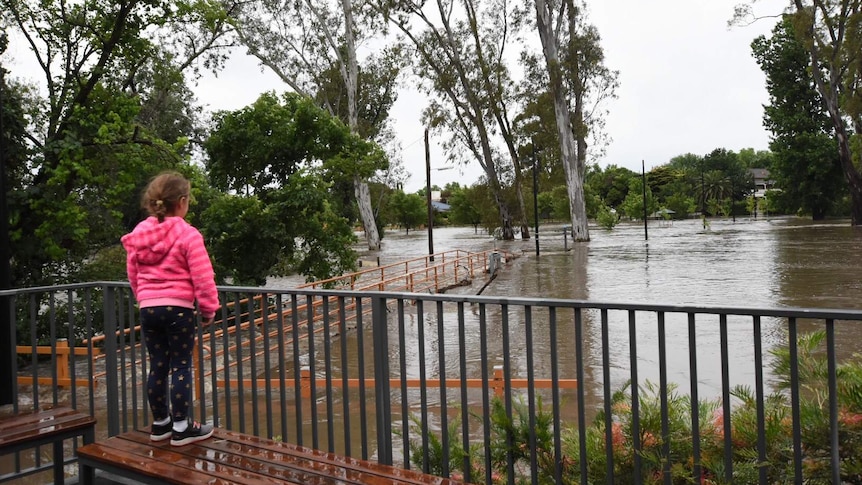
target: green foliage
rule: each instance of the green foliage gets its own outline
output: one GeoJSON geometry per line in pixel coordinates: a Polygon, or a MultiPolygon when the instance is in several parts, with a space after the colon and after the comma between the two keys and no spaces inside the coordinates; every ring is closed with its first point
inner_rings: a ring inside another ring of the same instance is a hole
{"type": "Polygon", "coordinates": [[[357,257],[351,246],[356,240],[349,223],[332,211],[327,198],[326,185],[319,178],[299,172],[290,177],[280,189],[269,190],[265,197],[253,195],[247,196],[223,195],[215,200],[202,215],[202,230],[215,263],[216,274],[222,279],[229,278],[234,284],[262,286],[268,277],[296,272],[305,275],[308,280],[328,278],[355,269],[357,257]]]}
{"type": "Polygon", "coordinates": [[[614,228],[619,222],[619,216],[607,206],[602,206],[597,212],[596,216],[596,220],[599,225],[604,228],[610,230],[614,228]]]}
{"type": "Polygon", "coordinates": [[[566,220],[570,219],[570,207],[566,185],[560,185],[555,187],[551,191],[551,203],[552,209],[551,213],[553,219],[566,220]]]}
{"type": "Polygon", "coordinates": [[[76,273],[101,250],[117,243],[117,238],[140,218],[136,197],[147,179],[162,169],[181,166],[188,151],[186,140],[198,133],[191,96],[181,71],[194,68],[199,60],[218,61],[205,52],[224,31],[216,19],[224,10],[221,4],[90,0],[70,3],[58,0],[1,0],[0,15],[5,27],[29,43],[30,51],[45,73],[40,87],[19,87],[14,105],[8,96],[3,116],[11,105],[27,131],[29,151],[14,164],[8,193],[13,253],[13,286],[48,284],[78,280],[76,273]]]}
{"type": "Polygon", "coordinates": [[[390,198],[390,208],[394,222],[404,227],[408,235],[411,228],[415,228],[427,221],[427,208],[425,198],[417,194],[406,194],[402,191],[395,191],[390,198]]]}
{"type": "Polygon", "coordinates": [[[765,106],[764,124],[772,133],[770,148],[774,154],[770,173],[784,194],[776,199],[782,212],[794,214],[799,211],[811,215],[814,220],[824,219],[847,192],[832,123],[814,83],[814,78],[809,68],[810,55],[804,44],[795,36],[792,18],[787,16],[773,28],[772,37],[760,36],[751,43],[753,55],[766,76],[770,102],[765,106]]]}
{"type": "MultiPolygon", "coordinates": [[[[803,475],[805,483],[831,483],[831,452],[827,362],[823,347],[824,332],[820,331],[799,337],[797,360],[791,361],[789,350],[782,347],[772,351],[771,369],[778,388],[764,397],[761,423],[756,395],[748,387],[738,386],[731,390],[733,402],[727,417],[720,399],[706,399],[697,403],[701,483],[726,484],[727,459],[733,464],[732,483],[757,483],[762,469],[766,474],[766,483],[789,483],[795,481],[793,433],[789,397],[791,364],[795,363],[799,372],[803,475]],[[759,459],[758,436],[760,425],[763,429],[765,461],[759,459]],[[732,444],[730,457],[724,455],[726,439],[732,444]],[[730,435],[725,437],[726,419],[729,419],[730,435]]],[[[656,384],[647,381],[638,389],[638,425],[636,429],[629,384],[614,392],[611,399],[609,417],[602,408],[585,430],[587,483],[608,483],[608,451],[612,457],[612,483],[662,484],[669,473],[670,483],[682,485],[696,483],[692,425],[694,416],[690,397],[679,393],[675,385],[670,385],[664,394],[656,384]],[[662,398],[666,401],[667,433],[662,430],[662,398]],[[641,459],[641,476],[635,477],[635,456],[641,459]]],[[[514,403],[512,415],[508,414],[502,400],[494,398],[491,409],[491,439],[487,446],[493,483],[507,483],[507,467],[510,462],[515,465],[514,483],[554,483],[555,464],[560,463],[564,483],[580,483],[580,433],[570,426],[562,430],[562,456],[558,461],[554,455],[552,414],[538,402],[532,426],[528,407],[522,402],[514,403]],[[532,477],[530,462],[535,453],[537,473],[532,477]]],[[[858,356],[837,365],[837,382],[840,483],[862,484],[862,466],[858,458],[862,453],[862,357],[858,356]]],[[[450,441],[450,457],[468,456],[472,483],[485,483],[481,449],[472,449],[465,455],[462,444],[450,441]]],[[[433,461],[442,458],[440,439],[430,436],[433,447],[431,470],[442,470],[442,465],[433,461]]],[[[422,465],[421,442],[414,440],[411,444],[413,464],[422,465]]],[[[451,458],[450,469],[464,471],[463,462],[451,458]]],[[[459,429],[449,429],[449,436],[458,436],[459,429]]]]}
{"type": "Polygon", "coordinates": [[[651,191],[647,186],[646,195],[646,209],[644,209],[645,203],[644,204],[643,182],[641,178],[632,178],[629,183],[630,185],[628,194],[623,202],[619,207],[624,214],[631,219],[638,219],[643,220],[645,212],[648,215],[654,213],[658,208],[657,203],[651,191]]]}
{"type": "Polygon", "coordinates": [[[479,205],[481,201],[476,200],[477,190],[471,187],[463,187],[457,186],[451,188],[448,203],[451,205],[450,214],[451,221],[456,224],[465,224],[472,225],[476,230],[482,221],[482,215],[479,209],[479,205]]]}
{"type": "Polygon", "coordinates": [[[692,213],[697,209],[693,198],[683,193],[674,193],[666,198],[665,203],[667,208],[674,211],[673,218],[683,218],[692,213]]]}
{"type": "Polygon", "coordinates": [[[328,182],[333,210],[352,221],[356,216],[352,203],[354,196],[354,177],[365,179],[388,166],[388,159],[380,147],[353,134],[345,124],[316,105],[313,100],[289,92],[280,97],[272,93],[264,93],[252,105],[236,111],[217,113],[214,120],[215,127],[204,145],[210,158],[207,165],[212,182],[217,188],[249,194],[258,194],[284,186],[292,175],[303,168],[320,169],[321,176],[328,182]]]}

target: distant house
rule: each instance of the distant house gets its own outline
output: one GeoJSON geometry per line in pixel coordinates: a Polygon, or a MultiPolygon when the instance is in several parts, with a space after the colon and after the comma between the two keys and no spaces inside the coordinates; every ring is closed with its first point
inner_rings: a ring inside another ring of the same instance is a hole
{"type": "Polygon", "coordinates": [[[765,197],[766,191],[774,189],[774,182],[770,177],[769,170],[764,168],[753,168],[748,170],[751,174],[754,181],[755,188],[755,192],[754,194],[755,198],[761,198],[765,197]]]}
{"type": "Polygon", "coordinates": [[[450,211],[451,207],[450,205],[436,200],[432,200],[431,205],[432,205],[432,209],[436,212],[445,212],[450,211]]]}
{"type": "Polygon", "coordinates": [[[431,191],[431,203],[432,209],[436,212],[446,212],[452,209],[450,205],[442,201],[442,191],[431,191]]]}

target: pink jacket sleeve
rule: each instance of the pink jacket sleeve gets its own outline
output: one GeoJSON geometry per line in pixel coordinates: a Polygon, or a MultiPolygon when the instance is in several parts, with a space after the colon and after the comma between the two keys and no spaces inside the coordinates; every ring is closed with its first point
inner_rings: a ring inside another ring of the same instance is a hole
{"type": "Polygon", "coordinates": [[[127,274],[131,287],[133,295],[137,298],[137,277],[138,273],[137,264],[137,259],[134,250],[126,248],[127,256],[127,274]]]}
{"type": "Polygon", "coordinates": [[[214,272],[210,258],[204,244],[202,235],[195,228],[193,235],[189,238],[186,257],[194,290],[195,297],[200,308],[202,317],[207,318],[213,317],[220,306],[214,278],[214,272]]]}

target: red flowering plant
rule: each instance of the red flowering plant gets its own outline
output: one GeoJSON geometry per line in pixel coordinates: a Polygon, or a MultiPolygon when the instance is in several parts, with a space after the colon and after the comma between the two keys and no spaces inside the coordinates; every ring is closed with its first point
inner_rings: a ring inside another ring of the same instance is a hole
{"type": "MultiPolygon", "coordinates": [[[[772,351],[771,378],[775,390],[763,397],[763,459],[758,448],[759,425],[757,397],[749,387],[739,386],[731,390],[732,403],[729,419],[730,457],[725,457],[725,414],[720,399],[702,400],[697,403],[700,456],[695,468],[692,403],[689,396],[679,394],[672,384],[666,392],[667,412],[667,433],[662,433],[661,392],[655,384],[647,382],[640,386],[638,405],[638,427],[634,426],[631,392],[628,384],[612,395],[610,420],[602,409],[585,431],[588,483],[608,483],[608,451],[612,459],[612,483],[633,483],[635,479],[635,457],[640,459],[640,481],[646,484],[661,484],[667,474],[675,485],[697,483],[697,470],[702,484],[726,484],[727,465],[732,464],[731,483],[758,483],[760,473],[765,471],[768,483],[791,483],[795,481],[793,457],[793,422],[790,404],[791,362],[789,350],[782,348],[772,351]],[[610,425],[610,441],[606,432],[608,421],[610,425]],[[637,441],[632,434],[636,428],[639,434],[637,441]]],[[[795,365],[798,376],[800,410],[798,420],[801,435],[803,481],[810,484],[831,483],[831,434],[828,366],[823,346],[824,332],[814,332],[798,338],[795,365]]],[[[532,421],[524,403],[515,403],[513,416],[509,418],[501,400],[492,401],[490,453],[492,483],[507,483],[507,465],[510,459],[515,463],[515,483],[521,483],[530,480],[531,433],[536,433],[537,483],[553,483],[555,467],[551,413],[539,405],[532,421]]],[[[838,411],[838,452],[841,483],[862,485],[862,358],[855,354],[852,359],[837,364],[835,371],[838,411]]],[[[450,440],[450,463],[452,476],[463,476],[462,463],[468,465],[473,483],[484,483],[483,456],[480,447],[463,450],[458,440],[450,440]]],[[[580,483],[579,431],[568,425],[562,430],[563,446],[562,470],[564,483],[580,483]]],[[[442,446],[438,439],[431,437],[431,472],[440,471],[442,446]]],[[[420,467],[423,454],[414,446],[412,461],[420,467]]]]}

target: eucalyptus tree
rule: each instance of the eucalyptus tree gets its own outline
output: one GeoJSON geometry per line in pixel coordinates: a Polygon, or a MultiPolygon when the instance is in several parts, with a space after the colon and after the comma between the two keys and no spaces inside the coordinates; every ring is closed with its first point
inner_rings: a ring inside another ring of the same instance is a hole
{"type": "MultiPolygon", "coordinates": [[[[807,52],[809,69],[814,83],[834,129],[838,155],[851,200],[851,222],[854,226],[862,224],[862,149],[855,139],[862,135],[862,90],[858,89],[862,81],[862,0],[790,0],[787,10],[792,22],[794,35],[807,52]]],[[[751,5],[739,5],[735,19],[738,22],[752,15],[751,5]]]]}
{"type": "MultiPolygon", "coordinates": [[[[352,131],[367,138],[373,138],[386,122],[388,111],[395,99],[394,83],[399,73],[397,50],[383,51],[379,58],[380,64],[376,70],[373,62],[366,63],[367,85],[363,80],[358,51],[361,44],[379,33],[379,27],[373,15],[366,15],[360,2],[353,3],[349,0],[302,0],[294,2],[284,2],[272,0],[257,0],[246,3],[236,14],[238,31],[241,39],[251,53],[296,92],[317,100],[332,114],[341,117],[352,131]],[[331,75],[336,72],[339,76],[337,80],[331,75]],[[375,80],[372,73],[381,76],[375,80]]],[[[375,174],[362,169],[345,166],[346,172],[352,179],[355,197],[369,250],[379,250],[380,237],[376,224],[367,181],[375,174]]]]}
{"type": "Polygon", "coordinates": [[[764,126],[772,132],[770,147],[774,155],[770,169],[770,175],[781,189],[778,198],[786,212],[795,213],[800,210],[810,214],[814,220],[824,219],[836,202],[848,194],[838,154],[833,125],[816,88],[809,64],[809,55],[803,44],[795,38],[791,17],[786,16],[774,28],[770,37],[760,36],[752,42],[752,50],[756,60],[766,76],[766,84],[770,102],[764,106],[764,126]]]}
{"type": "Polygon", "coordinates": [[[451,136],[442,142],[448,157],[456,163],[478,162],[482,168],[497,211],[503,239],[514,239],[513,219],[518,216],[523,236],[529,237],[521,188],[521,160],[511,114],[515,105],[514,86],[506,61],[507,50],[517,33],[524,16],[524,6],[517,2],[502,0],[481,1],[477,0],[439,0],[428,2],[369,0],[410,42],[414,50],[414,73],[424,81],[423,86],[431,101],[423,116],[425,123],[431,128],[451,136]],[[509,176],[513,180],[520,209],[515,215],[503,192],[509,176]]]}
{"type": "Polygon", "coordinates": [[[61,0],[0,0],[0,19],[15,40],[28,46],[41,77],[27,99],[28,142],[33,149],[21,189],[25,202],[14,207],[11,230],[15,237],[16,284],[48,283],[59,278],[67,278],[98,249],[115,243],[122,230],[128,202],[156,169],[181,165],[185,138],[175,131],[167,141],[150,128],[165,121],[141,117],[142,107],[154,100],[155,79],[169,71],[176,75],[203,67],[217,68],[223,58],[219,49],[228,30],[225,2],[173,2],[154,0],[84,0],[72,3],[61,0]]]}
{"type": "Polygon", "coordinates": [[[605,98],[614,96],[618,75],[604,66],[604,55],[600,45],[600,37],[595,27],[587,23],[584,3],[577,0],[535,0],[536,26],[541,42],[547,77],[547,89],[553,100],[555,123],[569,201],[573,241],[586,241],[590,240],[584,192],[584,180],[588,150],[587,141],[590,129],[596,130],[602,122],[599,118],[591,118],[589,107],[605,98]]]}

